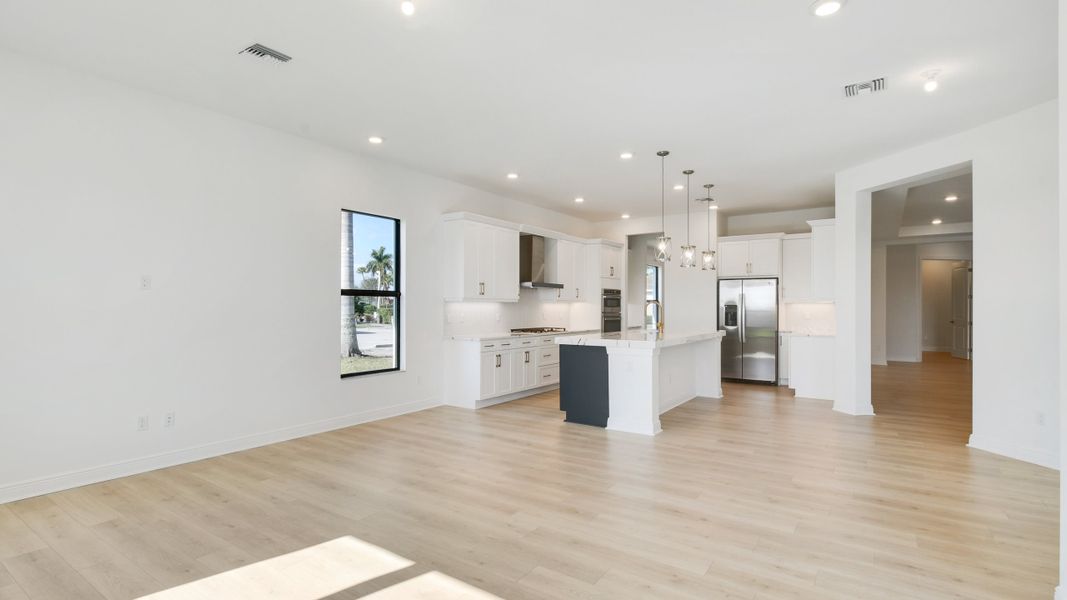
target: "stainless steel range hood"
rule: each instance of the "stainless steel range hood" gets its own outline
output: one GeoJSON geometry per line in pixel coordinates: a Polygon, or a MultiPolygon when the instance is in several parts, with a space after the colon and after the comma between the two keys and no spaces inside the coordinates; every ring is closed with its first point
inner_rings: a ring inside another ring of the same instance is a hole
{"type": "Polygon", "coordinates": [[[562,289],[564,284],[545,282],[545,238],[539,235],[523,234],[520,237],[520,279],[522,287],[529,288],[539,288],[562,289]]]}

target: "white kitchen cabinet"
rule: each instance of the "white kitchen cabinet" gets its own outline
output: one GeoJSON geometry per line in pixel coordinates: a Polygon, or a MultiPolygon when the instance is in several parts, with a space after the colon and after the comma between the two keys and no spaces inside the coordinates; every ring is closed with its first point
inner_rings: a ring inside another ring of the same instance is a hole
{"type": "Polygon", "coordinates": [[[588,287],[585,283],[586,262],[585,244],[563,239],[547,239],[545,251],[545,279],[550,282],[563,284],[563,289],[547,289],[543,291],[542,299],[569,302],[583,301],[589,293],[588,287]]]}
{"type": "Polygon", "coordinates": [[[780,332],[778,342],[778,368],[779,372],[778,377],[778,381],[779,385],[788,385],[790,376],[790,356],[791,352],[790,337],[790,333],[786,332],[780,332]]]}
{"type": "Polygon", "coordinates": [[[444,230],[443,270],[446,301],[478,301],[517,302],[519,297],[519,234],[517,226],[512,227],[446,215],[444,230]]]}
{"type": "Polygon", "coordinates": [[[553,336],[513,336],[504,338],[481,340],[451,340],[447,342],[444,358],[445,384],[445,404],[469,408],[478,408],[515,399],[541,391],[545,388],[559,383],[559,351],[553,336]]]}
{"type": "Polygon", "coordinates": [[[537,376],[536,355],[537,349],[534,347],[518,348],[511,352],[511,383],[512,391],[520,391],[532,388],[537,386],[537,376]]]}
{"type": "Polygon", "coordinates": [[[812,296],[812,236],[805,234],[794,236],[790,236],[782,240],[782,290],[783,300],[787,302],[798,302],[810,300],[812,296]]]}
{"type": "Polygon", "coordinates": [[[781,267],[781,238],[780,234],[774,237],[758,238],[748,238],[741,240],[724,240],[720,242],[718,254],[719,258],[718,273],[719,277],[755,277],[759,276],[774,277],[780,275],[781,267]]]}
{"type": "Polygon", "coordinates": [[[621,280],[622,274],[622,249],[604,244],[599,245],[600,261],[600,276],[602,279],[621,280]]]}
{"type": "Polygon", "coordinates": [[[812,228],[812,289],[811,296],[813,301],[830,302],[835,301],[835,281],[836,239],[835,222],[832,218],[827,220],[809,221],[812,228]]]}
{"type": "Polygon", "coordinates": [[[789,387],[794,389],[797,397],[827,400],[833,400],[835,381],[834,360],[835,340],[834,336],[814,336],[794,334],[789,337],[790,356],[789,361],[789,387]]]}
{"type": "Polygon", "coordinates": [[[718,273],[720,277],[740,277],[748,275],[748,241],[740,241],[738,242],[723,242],[719,244],[718,258],[719,257],[718,273]]]}

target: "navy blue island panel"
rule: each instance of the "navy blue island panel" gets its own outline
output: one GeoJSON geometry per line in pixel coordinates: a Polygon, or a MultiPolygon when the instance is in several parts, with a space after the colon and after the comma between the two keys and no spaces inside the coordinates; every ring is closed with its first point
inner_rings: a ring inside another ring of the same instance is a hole
{"type": "Polygon", "coordinates": [[[560,409],[566,412],[566,422],[602,427],[606,427],[609,413],[608,388],[608,360],[606,348],[598,346],[564,345],[560,345],[560,409]]]}

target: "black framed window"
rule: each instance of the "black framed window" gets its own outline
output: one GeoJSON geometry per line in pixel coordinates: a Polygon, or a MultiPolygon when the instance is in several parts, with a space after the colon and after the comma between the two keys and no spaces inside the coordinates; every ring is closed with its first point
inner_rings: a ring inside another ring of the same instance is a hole
{"type": "MultiPolygon", "coordinates": [[[[645,289],[646,301],[655,300],[661,300],[661,272],[659,266],[651,265],[646,265],[646,284],[645,289]]],[[[646,311],[646,327],[654,327],[659,321],[659,307],[655,306],[652,312],[646,311]]]]}
{"type": "Polygon", "coordinates": [[[401,271],[400,242],[400,221],[393,218],[342,209],[341,230],[341,377],[346,377],[400,370],[401,312],[400,277],[401,271]]]}

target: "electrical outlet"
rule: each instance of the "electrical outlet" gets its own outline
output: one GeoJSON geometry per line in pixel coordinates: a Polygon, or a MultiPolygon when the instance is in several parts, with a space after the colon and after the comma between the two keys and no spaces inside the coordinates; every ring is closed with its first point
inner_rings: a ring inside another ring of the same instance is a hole
{"type": "Polygon", "coordinates": [[[140,289],[143,291],[148,291],[152,289],[152,279],[150,275],[141,275],[140,280],[140,289]]]}
{"type": "Polygon", "coordinates": [[[173,428],[175,424],[175,412],[167,412],[164,418],[164,428],[173,428]]]}
{"type": "Polygon", "coordinates": [[[149,418],[146,414],[138,417],[137,426],[137,431],[147,431],[149,428],[149,418]]]}

